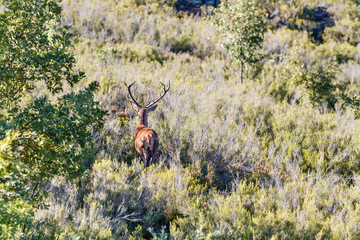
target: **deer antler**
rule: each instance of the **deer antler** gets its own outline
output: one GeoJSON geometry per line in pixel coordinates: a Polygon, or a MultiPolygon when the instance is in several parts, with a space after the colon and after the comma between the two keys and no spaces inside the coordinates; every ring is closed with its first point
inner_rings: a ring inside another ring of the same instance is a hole
{"type": "Polygon", "coordinates": [[[150,107],[156,103],[161,99],[163,98],[165,94],[169,91],[170,87],[170,83],[169,81],[169,85],[167,89],[166,90],[166,86],[161,82],[160,82],[163,87],[164,93],[156,100],[148,104],[145,108],[149,108],[150,107]]]}
{"type": "Polygon", "coordinates": [[[133,102],[134,103],[140,108],[142,108],[140,104],[136,101],[131,92],[131,87],[136,81],[136,80],[134,81],[128,86],[124,80],[124,83],[128,90],[130,96],[133,102]]]}

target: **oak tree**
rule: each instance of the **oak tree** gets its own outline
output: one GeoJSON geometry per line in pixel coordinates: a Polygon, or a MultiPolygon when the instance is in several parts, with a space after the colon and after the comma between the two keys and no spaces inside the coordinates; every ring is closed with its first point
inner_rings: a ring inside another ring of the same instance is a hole
{"type": "Polygon", "coordinates": [[[72,91],[61,94],[65,83],[71,87],[84,78],[84,73],[75,69],[76,59],[72,51],[73,36],[69,33],[69,28],[61,25],[61,9],[59,0],[2,0],[0,4],[0,235],[1,239],[25,237],[34,233],[31,227],[33,210],[41,206],[42,185],[57,175],[63,175],[69,178],[76,178],[84,172],[84,164],[90,160],[93,153],[93,132],[99,130],[102,126],[105,112],[101,109],[99,103],[94,100],[93,95],[98,86],[96,82],[90,83],[88,87],[76,93],[72,91]],[[47,96],[38,97],[33,91],[40,82],[47,88],[47,96]],[[33,100],[26,104],[21,100],[26,96],[30,96],[33,100]]]}

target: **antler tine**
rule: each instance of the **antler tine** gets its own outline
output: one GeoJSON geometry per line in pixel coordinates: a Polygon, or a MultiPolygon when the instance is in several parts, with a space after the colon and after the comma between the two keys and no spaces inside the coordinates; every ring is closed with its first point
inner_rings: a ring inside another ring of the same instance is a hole
{"type": "Polygon", "coordinates": [[[169,85],[167,89],[166,88],[165,84],[164,84],[161,82],[160,82],[163,87],[164,93],[156,100],[150,103],[145,107],[148,108],[155,104],[156,103],[165,96],[165,94],[169,91],[170,87],[170,83],[169,81],[169,85]]]}
{"type": "Polygon", "coordinates": [[[141,108],[141,105],[136,101],[131,92],[131,87],[136,81],[137,80],[133,81],[130,85],[127,85],[126,83],[124,79],[124,83],[128,90],[130,96],[133,102],[140,108],[141,108]]]}

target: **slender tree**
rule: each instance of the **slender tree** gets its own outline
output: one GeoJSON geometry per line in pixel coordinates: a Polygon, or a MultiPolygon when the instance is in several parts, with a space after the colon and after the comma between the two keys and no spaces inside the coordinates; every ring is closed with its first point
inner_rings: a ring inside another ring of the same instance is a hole
{"type": "Polygon", "coordinates": [[[253,0],[248,1],[238,0],[233,1],[227,1],[221,4],[212,18],[213,22],[218,28],[219,33],[223,39],[223,45],[228,51],[231,58],[240,65],[240,80],[243,81],[244,64],[251,65],[257,62],[262,57],[258,50],[261,48],[264,38],[264,33],[266,32],[268,24],[267,25],[265,14],[258,10],[253,0]]]}

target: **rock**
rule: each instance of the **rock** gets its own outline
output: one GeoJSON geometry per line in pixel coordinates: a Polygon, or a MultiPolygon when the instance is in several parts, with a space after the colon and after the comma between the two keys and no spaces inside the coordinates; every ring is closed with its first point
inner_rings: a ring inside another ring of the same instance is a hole
{"type": "Polygon", "coordinates": [[[323,41],[322,37],[323,31],[324,33],[325,28],[334,26],[335,24],[333,17],[328,11],[327,13],[327,9],[328,8],[319,6],[320,7],[312,8],[304,8],[303,12],[299,17],[302,19],[307,20],[313,24],[308,24],[305,26],[307,30],[316,42],[320,43],[323,41]]]}
{"type": "Polygon", "coordinates": [[[220,0],[178,0],[175,4],[177,11],[181,11],[195,13],[199,13],[198,9],[203,5],[216,7],[220,4],[220,0]]]}
{"type": "Polygon", "coordinates": [[[305,7],[300,17],[303,19],[308,20],[319,22],[323,22],[331,20],[331,14],[327,12],[327,8],[325,7],[317,7],[313,9],[305,7]]]}
{"type": "Polygon", "coordinates": [[[296,13],[292,13],[292,16],[288,17],[283,16],[278,5],[272,10],[265,8],[268,14],[268,20],[272,21],[273,25],[274,25],[278,28],[285,26],[292,30],[296,29],[300,31],[306,30],[309,34],[313,41],[317,43],[322,43],[323,41],[322,35],[327,27],[331,27],[335,25],[334,19],[332,14],[327,11],[327,7],[319,6],[314,8],[304,7],[301,12],[296,13]],[[301,24],[295,19],[300,19],[304,20],[301,24]],[[289,19],[296,20],[294,21],[289,21],[289,19]]]}

